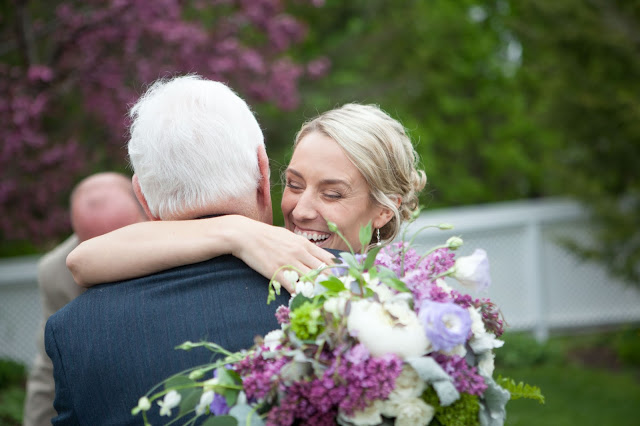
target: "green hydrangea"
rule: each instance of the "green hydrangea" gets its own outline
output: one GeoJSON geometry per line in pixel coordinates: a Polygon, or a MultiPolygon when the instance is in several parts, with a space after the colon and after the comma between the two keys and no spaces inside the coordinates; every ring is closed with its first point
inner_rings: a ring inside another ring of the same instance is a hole
{"type": "Polygon", "coordinates": [[[422,396],[426,403],[434,407],[435,411],[434,420],[431,425],[456,426],[479,426],[479,400],[477,396],[464,393],[460,393],[460,398],[455,402],[449,406],[445,407],[440,406],[438,396],[433,388],[429,387],[422,396]]]}
{"type": "Polygon", "coordinates": [[[324,329],[324,320],[323,322],[320,308],[314,304],[309,302],[305,302],[290,313],[290,323],[291,329],[300,339],[307,340],[314,340],[324,329]]]}

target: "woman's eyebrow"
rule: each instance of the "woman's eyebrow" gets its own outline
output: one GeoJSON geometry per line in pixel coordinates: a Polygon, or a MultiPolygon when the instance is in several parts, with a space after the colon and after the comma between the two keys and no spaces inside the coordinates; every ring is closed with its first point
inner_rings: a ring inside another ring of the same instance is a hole
{"type": "MultiPolygon", "coordinates": [[[[320,181],[320,185],[342,185],[347,187],[348,188],[352,187],[351,186],[348,181],[347,181],[343,179],[323,179],[320,181]]],[[[294,169],[290,167],[286,168],[286,173],[290,173],[300,178],[300,179],[304,179],[303,175],[301,173],[294,169]]]]}

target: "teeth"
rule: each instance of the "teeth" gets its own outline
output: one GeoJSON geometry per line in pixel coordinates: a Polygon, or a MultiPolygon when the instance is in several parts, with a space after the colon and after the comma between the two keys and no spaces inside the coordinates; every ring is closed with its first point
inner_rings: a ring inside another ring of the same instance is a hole
{"type": "Polygon", "coordinates": [[[330,236],[327,234],[319,234],[309,233],[305,232],[295,231],[296,234],[302,236],[307,239],[311,241],[321,241],[326,239],[330,236]]]}

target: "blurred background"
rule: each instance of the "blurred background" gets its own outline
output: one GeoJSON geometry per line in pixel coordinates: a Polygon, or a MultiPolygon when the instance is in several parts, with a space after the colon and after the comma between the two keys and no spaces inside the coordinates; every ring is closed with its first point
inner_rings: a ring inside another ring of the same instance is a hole
{"type": "MultiPolygon", "coordinates": [[[[502,360],[505,370],[543,388],[548,405],[518,400],[509,404],[508,424],[638,424],[634,413],[623,409],[629,401],[640,402],[640,297],[640,1],[634,0],[413,0],[397,1],[367,0],[165,0],[57,1],[4,0],[0,2],[0,252],[2,269],[0,332],[31,346],[35,336],[9,326],[18,313],[36,312],[19,323],[39,323],[37,288],[26,295],[19,291],[33,285],[35,261],[71,233],[67,204],[72,186],[90,173],[113,170],[131,174],[126,161],[127,107],[157,78],[192,72],[228,83],[253,106],[264,131],[271,160],[275,223],[281,225],[279,173],[290,157],[292,141],[301,124],[316,114],[348,102],[375,103],[404,124],[416,146],[429,182],[422,196],[424,218],[456,217],[471,241],[481,245],[512,232],[511,244],[498,244],[490,258],[503,286],[522,281],[532,296],[509,306],[513,327],[502,360]],[[599,289],[569,322],[556,321],[547,314],[576,302],[576,296],[595,288],[599,289]],[[501,273],[515,247],[523,247],[522,258],[536,261],[501,273]],[[506,224],[501,228],[471,225],[481,221],[506,224]],[[559,274],[552,261],[568,258],[559,274]],[[571,280],[562,296],[552,292],[571,280]],[[511,223],[513,216],[537,220],[511,223]],[[14,299],[34,307],[25,310],[14,299]],[[545,316],[543,328],[534,316],[545,316]],[[518,313],[531,314],[519,322],[518,313]],[[584,413],[580,421],[570,413],[584,413]]],[[[24,371],[30,367],[7,346],[0,351],[5,358],[0,369],[0,395],[0,423],[19,424],[24,371]]]]}

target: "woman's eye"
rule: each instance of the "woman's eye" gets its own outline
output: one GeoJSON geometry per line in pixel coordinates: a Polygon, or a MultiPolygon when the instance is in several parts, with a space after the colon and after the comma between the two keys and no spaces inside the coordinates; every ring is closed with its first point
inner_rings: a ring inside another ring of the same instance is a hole
{"type": "Polygon", "coordinates": [[[325,193],[324,196],[330,199],[338,199],[342,198],[342,194],[335,192],[328,192],[330,193],[325,193]]]}
{"type": "Polygon", "coordinates": [[[287,187],[293,190],[301,190],[302,188],[300,185],[294,182],[288,181],[286,181],[286,187],[287,187]]]}

